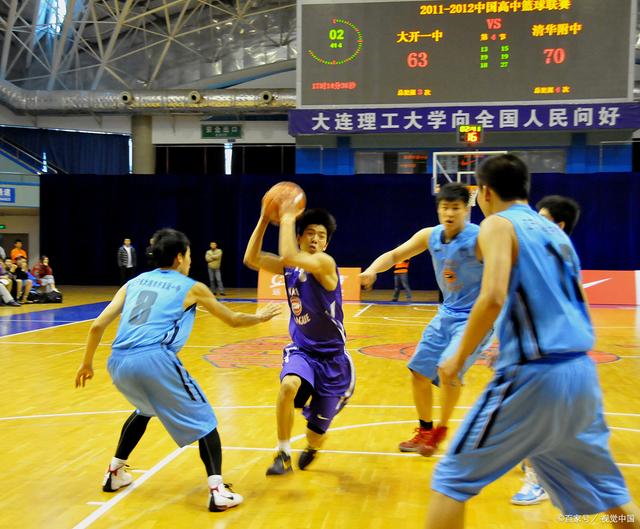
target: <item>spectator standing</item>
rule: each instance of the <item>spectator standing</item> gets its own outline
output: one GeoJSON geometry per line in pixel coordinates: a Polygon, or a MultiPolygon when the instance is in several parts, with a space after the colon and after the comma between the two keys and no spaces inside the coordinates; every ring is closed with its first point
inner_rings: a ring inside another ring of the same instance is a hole
{"type": "Polygon", "coordinates": [[[412,301],[412,295],[408,280],[409,270],[409,259],[406,259],[394,265],[394,289],[392,297],[392,301],[398,301],[401,289],[405,291],[407,301],[412,301]]]}
{"type": "Polygon", "coordinates": [[[135,248],[131,246],[131,238],[125,238],[122,245],[118,250],[117,258],[120,275],[120,284],[123,285],[135,276],[135,271],[137,264],[137,257],[135,248]]]}
{"type": "Polygon", "coordinates": [[[147,270],[152,270],[156,268],[155,261],[153,255],[153,250],[154,240],[155,239],[151,238],[148,245],[145,250],[145,258],[147,270]]]}
{"type": "Polygon", "coordinates": [[[210,286],[210,290],[216,295],[225,296],[224,287],[221,277],[221,269],[222,250],[218,247],[216,242],[210,242],[210,249],[206,252],[205,257],[207,262],[210,286]]]}

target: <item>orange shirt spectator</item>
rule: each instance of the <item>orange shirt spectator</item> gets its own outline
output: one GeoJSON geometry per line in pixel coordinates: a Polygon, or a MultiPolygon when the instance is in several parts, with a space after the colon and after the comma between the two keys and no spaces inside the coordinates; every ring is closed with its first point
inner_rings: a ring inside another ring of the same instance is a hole
{"type": "Polygon", "coordinates": [[[23,248],[23,243],[21,239],[17,239],[14,243],[14,248],[11,250],[10,255],[12,261],[16,263],[16,259],[20,256],[27,260],[27,252],[23,248]]]}

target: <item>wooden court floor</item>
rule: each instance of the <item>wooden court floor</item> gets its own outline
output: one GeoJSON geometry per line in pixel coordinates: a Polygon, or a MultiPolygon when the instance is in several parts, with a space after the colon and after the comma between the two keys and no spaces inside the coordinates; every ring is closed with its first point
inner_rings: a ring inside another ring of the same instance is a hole
{"type": "MultiPolygon", "coordinates": [[[[205,474],[196,445],[179,450],[157,421],[151,421],[147,433],[130,458],[135,484],[113,495],[101,492],[102,475],[114,451],[122,424],[132,408],[112,386],[105,365],[115,325],[108,332],[95,360],[96,376],[85,389],[76,390],[73,383],[90,321],[63,321],[60,326],[0,336],[0,370],[4,378],[0,390],[0,466],[3,470],[0,491],[0,527],[28,529],[205,528],[217,529],[334,528],[423,528],[431,473],[438,459],[398,453],[396,444],[410,436],[416,421],[405,362],[435,310],[435,305],[379,304],[365,302],[345,305],[345,322],[358,381],[353,399],[335,421],[321,456],[308,470],[279,478],[266,478],[264,472],[271,461],[276,440],[274,408],[282,346],[287,343],[287,316],[251,329],[230,329],[204,312],[199,312],[191,339],[181,353],[181,359],[206,392],[218,415],[222,440],[224,478],[245,496],[245,503],[232,511],[216,514],[208,512],[205,474]]],[[[599,308],[593,310],[598,337],[594,355],[603,386],[608,423],[611,427],[611,448],[634,498],[640,501],[640,313],[637,309],[599,308]]],[[[538,506],[515,507],[508,500],[521,486],[522,473],[515,468],[468,503],[467,528],[532,528],[607,527],[599,519],[579,524],[563,521],[548,501],[538,506]]],[[[486,366],[476,365],[469,372],[454,423],[455,427],[492,375],[486,366]]],[[[0,328],[7,329],[6,320],[51,321],[50,310],[61,306],[45,305],[0,309],[0,328]]],[[[109,300],[114,288],[67,288],[64,307],[109,300]]],[[[296,415],[293,449],[303,449],[304,420],[296,415]]],[[[228,302],[232,308],[248,312],[255,310],[255,302],[228,302]]],[[[253,291],[229,292],[230,297],[250,297],[253,291]]]]}

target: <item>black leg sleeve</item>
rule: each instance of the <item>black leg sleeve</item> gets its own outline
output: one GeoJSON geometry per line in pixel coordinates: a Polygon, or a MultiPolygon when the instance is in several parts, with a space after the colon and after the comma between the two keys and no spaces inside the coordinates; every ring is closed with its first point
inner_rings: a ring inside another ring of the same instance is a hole
{"type": "Polygon", "coordinates": [[[220,436],[216,428],[199,440],[199,450],[201,458],[206,468],[207,476],[216,475],[221,475],[222,453],[220,436]]]}
{"type": "Polygon", "coordinates": [[[133,412],[126,421],[123,426],[115,455],[119,459],[127,460],[130,454],[136,446],[142,437],[145,431],[150,418],[133,412]]]}

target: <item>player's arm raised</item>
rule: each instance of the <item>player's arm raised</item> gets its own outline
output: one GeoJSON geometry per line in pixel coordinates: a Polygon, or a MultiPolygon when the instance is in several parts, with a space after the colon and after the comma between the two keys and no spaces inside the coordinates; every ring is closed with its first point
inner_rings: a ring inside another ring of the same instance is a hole
{"type": "Polygon", "coordinates": [[[269,320],[281,313],[281,307],[272,303],[268,304],[263,307],[258,309],[254,314],[233,311],[218,301],[207,286],[198,281],[190,290],[185,299],[184,304],[185,308],[197,303],[203,306],[209,313],[218,318],[231,327],[243,327],[255,325],[269,320]]]}
{"type": "Polygon", "coordinates": [[[260,217],[248,243],[243,260],[244,264],[248,267],[254,270],[263,269],[275,274],[283,274],[283,263],[280,256],[270,253],[262,251],[263,238],[269,223],[269,221],[265,214],[264,206],[261,211],[260,217]]]}
{"type": "Polygon", "coordinates": [[[118,291],[110,303],[94,321],[89,330],[84,356],[80,367],[77,372],[75,380],[75,387],[84,386],[87,380],[93,378],[93,369],[92,364],[95,353],[100,342],[107,327],[121,314],[126,296],[126,286],[122,286],[118,291]]]}
{"type": "Polygon", "coordinates": [[[429,240],[433,227],[421,229],[417,232],[408,240],[394,249],[383,254],[374,260],[368,268],[363,271],[360,275],[361,286],[366,289],[371,288],[376,280],[377,274],[388,270],[395,264],[411,258],[429,249],[429,240]]]}
{"type": "Polygon", "coordinates": [[[482,340],[492,328],[506,300],[511,272],[517,253],[517,241],[512,224],[508,220],[493,214],[482,222],[477,243],[484,266],[480,292],[471,312],[460,343],[457,352],[441,365],[439,372],[444,383],[451,383],[456,377],[468,356],[475,350],[482,340]]]}

